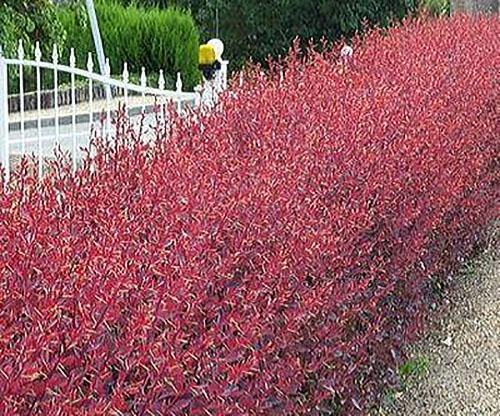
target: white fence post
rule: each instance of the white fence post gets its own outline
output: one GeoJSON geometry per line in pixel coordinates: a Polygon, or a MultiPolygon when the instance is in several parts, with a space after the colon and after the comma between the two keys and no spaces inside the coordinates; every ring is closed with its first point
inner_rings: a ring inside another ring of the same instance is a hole
{"type": "MultiPolygon", "coordinates": [[[[183,84],[180,72],[177,73],[176,86],[176,92],[178,93],[182,93],[183,84]]],[[[180,99],[177,99],[177,101],[176,106],[178,114],[180,114],[182,110],[182,103],[180,99]]]]}
{"type": "Polygon", "coordinates": [[[106,64],[104,50],[98,22],[97,18],[94,4],[93,0],[86,0],[87,13],[89,17],[93,37],[99,64],[102,76],[106,74],[106,64]]]}
{"type": "Polygon", "coordinates": [[[224,59],[221,63],[220,78],[220,90],[223,91],[227,89],[228,87],[228,67],[229,61],[225,60],[224,59]]]}
{"type": "Polygon", "coordinates": [[[7,67],[1,46],[0,47],[0,164],[5,170],[5,178],[7,184],[10,176],[9,139],[9,127],[8,116],[9,112],[8,103],[8,74],[7,67]]]}

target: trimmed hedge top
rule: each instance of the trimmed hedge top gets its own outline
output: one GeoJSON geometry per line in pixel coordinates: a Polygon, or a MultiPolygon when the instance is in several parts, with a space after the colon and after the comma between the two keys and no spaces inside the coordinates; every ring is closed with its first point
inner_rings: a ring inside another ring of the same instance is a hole
{"type": "MultiPolygon", "coordinates": [[[[114,0],[97,0],[96,8],[105,51],[110,60],[112,74],[121,74],[124,62],[129,63],[129,69],[132,74],[140,74],[141,67],[145,67],[149,75],[157,75],[160,69],[164,71],[171,87],[177,71],[182,74],[185,87],[192,88],[200,82],[200,74],[197,67],[199,40],[199,34],[194,22],[190,15],[176,8],[161,9],[157,8],[144,8],[134,5],[124,6],[114,0]]],[[[74,47],[79,62],[85,65],[88,51],[94,51],[91,31],[86,13],[77,7],[71,6],[59,6],[57,13],[67,32],[67,47],[74,47]]]]}

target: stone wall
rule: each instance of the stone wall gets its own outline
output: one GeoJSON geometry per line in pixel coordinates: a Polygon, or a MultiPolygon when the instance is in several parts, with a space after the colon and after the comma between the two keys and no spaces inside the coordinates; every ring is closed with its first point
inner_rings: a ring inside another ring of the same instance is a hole
{"type": "Polygon", "coordinates": [[[453,12],[490,12],[499,13],[499,0],[452,0],[451,3],[453,12]]]}

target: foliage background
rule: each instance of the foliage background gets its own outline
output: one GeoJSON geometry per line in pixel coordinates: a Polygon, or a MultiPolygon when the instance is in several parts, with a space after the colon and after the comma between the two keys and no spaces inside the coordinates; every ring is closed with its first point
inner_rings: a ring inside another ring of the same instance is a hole
{"type": "MultiPolygon", "coordinates": [[[[269,56],[285,55],[294,38],[298,36],[305,42],[312,38],[316,43],[323,38],[333,41],[343,37],[348,37],[368,26],[378,24],[384,26],[422,9],[437,15],[449,13],[449,0],[362,0],[354,2],[347,0],[332,1],[326,0],[271,0],[264,2],[254,0],[95,0],[106,52],[110,59],[113,73],[120,74],[122,70],[121,65],[126,60],[129,64],[133,75],[137,75],[143,65],[151,73],[157,74],[160,68],[166,69],[167,85],[172,86],[176,72],[181,72],[188,88],[198,84],[200,75],[196,67],[198,45],[217,35],[226,43],[225,58],[230,60],[233,69],[240,67],[249,59],[261,63],[266,62],[269,56]]],[[[34,40],[41,40],[45,55],[50,53],[53,42],[65,47],[63,59],[67,60],[70,46],[75,48],[79,65],[84,64],[87,58],[87,51],[94,49],[83,0],[60,0],[56,8],[51,0],[36,0],[32,1],[4,0],[0,6],[0,41],[7,55],[15,54],[17,39],[23,38],[28,54],[32,53],[34,40]]],[[[33,78],[28,74],[28,83],[33,78]]]]}
{"type": "MultiPolygon", "coordinates": [[[[200,76],[197,66],[197,59],[199,40],[199,33],[191,16],[177,8],[160,9],[155,7],[146,9],[132,4],[126,7],[115,0],[96,0],[96,7],[105,49],[111,63],[112,73],[121,75],[123,62],[128,61],[132,76],[137,76],[143,66],[151,73],[157,75],[160,69],[164,69],[168,88],[173,86],[176,72],[182,72],[185,88],[191,88],[198,84],[200,76]]],[[[19,38],[23,40],[27,57],[33,57],[35,41],[40,41],[43,56],[48,60],[52,55],[53,44],[59,44],[62,62],[68,63],[70,46],[76,49],[78,67],[85,67],[88,52],[95,50],[84,2],[75,0],[60,2],[56,6],[52,0],[3,0],[0,4],[0,43],[6,56],[16,56],[19,38]]],[[[32,91],[35,87],[33,71],[27,68],[25,72],[25,88],[32,91]]],[[[10,92],[14,93],[18,91],[18,80],[16,70],[10,70],[9,74],[11,81],[10,92]]],[[[44,88],[52,88],[52,76],[44,71],[42,80],[44,88]]],[[[61,82],[68,81],[61,73],[61,82]]]]}
{"type": "Polygon", "coordinates": [[[0,4],[0,42],[6,54],[10,55],[14,54],[17,49],[17,43],[19,39],[23,40],[26,46],[27,55],[32,52],[35,41],[40,41],[46,52],[51,52],[53,43],[63,45],[65,40],[65,35],[63,27],[59,22],[56,16],[54,4],[49,0],[31,0],[27,1],[19,0],[3,0],[0,4]]]}
{"type": "Polygon", "coordinates": [[[378,25],[387,26],[394,19],[398,20],[418,9],[421,2],[440,2],[448,0],[365,0],[356,1],[348,0],[269,0],[264,2],[259,0],[121,0],[124,4],[137,3],[162,7],[174,5],[191,10],[192,14],[199,26],[204,41],[217,35],[217,25],[219,29],[218,35],[226,44],[226,59],[230,59],[232,66],[239,66],[249,59],[259,62],[265,62],[269,55],[274,56],[285,55],[295,37],[299,37],[305,41],[312,39],[317,43],[323,38],[333,41],[343,37],[348,37],[363,29],[364,25],[378,25]]]}
{"type": "MultiPolygon", "coordinates": [[[[58,20],[56,14],[56,9],[51,0],[3,0],[0,3],[0,44],[4,52],[5,56],[16,56],[18,47],[18,41],[22,40],[24,44],[25,53],[27,57],[33,57],[35,42],[40,41],[42,53],[50,55],[52,51],[53,44],[57,44],[62,47],[65,44],[66,34],[64,29],[58,20]]],[[[18,84],[16,70],[9,71],[10,87],[10,92],[16,92],[18,88],[18,84]]],[[[29,89],[34,87],[34,72],[31,68],[26,68],[26,87],[29,89]]]]}
{"type": "MultiPolygon", "coordinates": [[[[129,70],[136,75],[140,73],[141,67],[145,67],[148,72],[157,74],[162,68],[168,78],[167,84],[172,85],[176,73],[181,72],[186,87],[191,88],[198,84],[200,76],[197,66],[197,58],[199,42],[199,33],[191,16],[177,8],[162,9],[154,7],[147,9],[135,4],[124,5],[114,0],[96,0],[96,9],[105,51],[110,60],[112,73],[121,74],[124,62],[129,63],[129,70]]],[[[57,14],[67,33],[67,45],[75,48],[80,65],[86,63],[88,51],[94,50],[91,31],[86,11],[82,3],[58,7],[57,14]]]]}

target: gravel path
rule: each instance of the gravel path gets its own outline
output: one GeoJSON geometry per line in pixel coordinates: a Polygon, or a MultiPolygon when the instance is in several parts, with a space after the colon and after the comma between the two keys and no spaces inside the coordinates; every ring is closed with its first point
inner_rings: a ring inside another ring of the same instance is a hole
{"type": "Polygon", "coordinates": [[[428,335],[410,350],[410,362],[420,363],[418,373],[406,381],[406,391],[388,395],[387,403],[372,415],[386,416],[500,416],[500,251],[498,226],[484,253],[466,266],[458,278],[455,286],[447,293],[442,306],[438,307],[435,320],[431,325],[428,335]]]}

